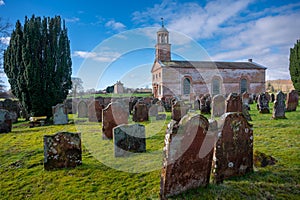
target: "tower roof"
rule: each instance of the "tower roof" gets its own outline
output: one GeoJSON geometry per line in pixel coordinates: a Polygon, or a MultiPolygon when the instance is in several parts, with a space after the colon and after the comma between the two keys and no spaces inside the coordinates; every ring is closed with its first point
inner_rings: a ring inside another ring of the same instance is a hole
{"type": "Polygon", "coordinates": [[[161,27],[158,31],[159,32],[168,32],[168,31],[164,26],[164,21],[162,17],[161,20],[162,21],[161,24],[162,22],[161,27]]]}

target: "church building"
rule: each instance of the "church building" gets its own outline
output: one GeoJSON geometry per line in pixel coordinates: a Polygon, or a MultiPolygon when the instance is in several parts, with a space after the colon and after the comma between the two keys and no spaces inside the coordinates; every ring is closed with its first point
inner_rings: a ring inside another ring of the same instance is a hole
{"type": "Polygon", "coordinates": [[[157,31],[157,42],[156,47],[155,60],[151,71],[152,75],[152,90],[154,97],[160,99],[165,96],[175,96],[185,100],[191,100],[191,98],[209,93],[212,96],[219,94],[227,95],[231,93],[242,93],[246,91],[251,94],[257,94],[265,91],[265,72],[267,68],[254,62],[250,59],[246,62],[231,62],[209,61],[187,61],[171,60],[171,45],[169,42],[169,33],[162,23],[162,27],[157,31]]]}

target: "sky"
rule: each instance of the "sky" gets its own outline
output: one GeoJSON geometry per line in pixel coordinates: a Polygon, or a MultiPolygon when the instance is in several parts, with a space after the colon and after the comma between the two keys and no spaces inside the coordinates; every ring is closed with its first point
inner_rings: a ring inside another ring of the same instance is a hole
{"type": "MultiPolygon", "coordinates": [[[[59,14],[65,21],[71,46],[72,63],[72,76],[82,78],[85,89],[103,89],[119,81],[123,82],[125,87],[151,87],[151,75],[150,71],[155,57],[156,32],[161,25],[161,18],[164,17],[164,24],[170,33],[172,59],[228,61],[247,61],[250,57],[255,62],[267,67],[266,80],[290,79],[289,70],[289,51],[300,37],[300,2],[296,0],[292,1],[272,0],[244,0],[240,1],[232,0],[193,1],[189,0],[115,0],[108,1],[90,0],[83,1],[75,0],[28,0],[24,1],[8,0],[0,0],[0,17],[10,22],[13,28],[18,19],[23,25],[25,16],[39,16],[53,17],[59,14]]],[[[0,42],[9,43],[9,37],[1,37],[0,42]]]]}

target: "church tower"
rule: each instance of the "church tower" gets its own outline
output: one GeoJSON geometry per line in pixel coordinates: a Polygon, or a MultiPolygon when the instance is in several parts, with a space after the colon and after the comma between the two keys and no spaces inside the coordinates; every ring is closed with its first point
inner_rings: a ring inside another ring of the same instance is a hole
{"type": "Polygon", "coordinates": [[[169,43],[169,33],[167,29],[164,26],[163,17],[162,20],[162,26],[157,32],[157,43],[155,47],[156,49],[156,55],[155,59],[156,61],[169,62],[171,59],[171,53],[170,49],[171,45],[169,43]]]}

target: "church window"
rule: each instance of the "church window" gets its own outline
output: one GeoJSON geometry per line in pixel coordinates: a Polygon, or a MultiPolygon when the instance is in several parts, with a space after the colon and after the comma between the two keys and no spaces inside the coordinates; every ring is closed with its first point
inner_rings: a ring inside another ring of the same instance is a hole
{"type": "Polygon", "coordinates": [[[247,92],[247,80],[245,79],[241,79],[240,87],[241,91],[241,94],[245,92],[247,92]]]}
{"type": "Polygon", "coordinates": [[[190,94],[191,84],[190,79],[189,78],[185,78],[183,81],[183,94],[185,95],[189,95],[190,94]]]}
{"type": "Polygon", "coordinates": [[[213,79],[212,84],[212,94],[213,96],[219,94],[220,94],[220,80],[218,79],[213,79]]]}

